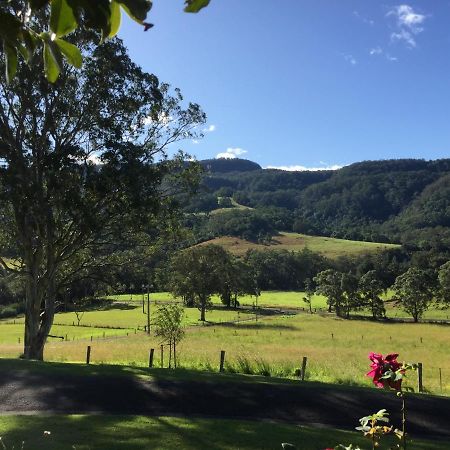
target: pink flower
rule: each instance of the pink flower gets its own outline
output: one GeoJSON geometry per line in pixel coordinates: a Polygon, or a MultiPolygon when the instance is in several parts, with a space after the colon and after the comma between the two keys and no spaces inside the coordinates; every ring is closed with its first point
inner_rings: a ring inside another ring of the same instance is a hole
{"type": "Polygon", "coordinates": [[[368,357],[372,361],[370,365],[372,370],[367,373],[367,376],[372,378],[374,383],[378,388],[389,387],[398,391],[401,389],[402,378],[396,380],[397,371],[401,368],[401,364],[397,360],[398,354],[388,354],[384,358],[382,354],[371,352],[368,357]]]}

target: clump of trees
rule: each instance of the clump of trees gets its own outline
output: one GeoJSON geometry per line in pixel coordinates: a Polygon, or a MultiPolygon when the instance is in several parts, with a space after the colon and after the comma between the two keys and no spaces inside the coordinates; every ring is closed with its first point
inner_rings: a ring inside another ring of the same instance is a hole
{"type": "Polygon", "coordinates": [[[416,267],[411,267],[406,271],[398,276],[392,286],[386,286],[376,270],[371,270],[359,277],[333,269],[328,269],[317,274],[313,281],[316,285],[315,293],[326,296],[329,312],[334,311],[337,316],[346,318],[350,317],[350,312],[365,309],[370,311],[374,319],[386,318],[385,302],[381,296],[390,287],[395,295],[388,301],[401,308],[413,318],[414,322],[418,322],[426,311],[433,305],[444,308],[449,306],[450,278],[450,262],[446,262],[436,271],[427,270],[416,267]]]}
{"type": "Polygon", "coordinates": [[[170,264],[169,273],[170,271],[169,285],[170,291],[177,297],[181,297],[186,306],[196,306],[200,312],[200,321],[206,321],[206,311],[212,307],[211,297],[215,294],[219,295],[224,305],[228,307],[238,307],[238,296],[244,294],[254,294],[254,282],[250,268],[245,262],[236,258],[220,246],[211,244],[191,247],[182,251],[175,255],[170,264]]]}

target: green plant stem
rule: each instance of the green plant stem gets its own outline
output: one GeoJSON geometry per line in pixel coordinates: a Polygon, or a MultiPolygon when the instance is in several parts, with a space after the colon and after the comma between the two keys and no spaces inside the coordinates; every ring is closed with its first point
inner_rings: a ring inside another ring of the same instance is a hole
{"type": "Polygon", "coordinates": [[[402,392],[401,396],[402,400],[402,440],[403,450],[406,450],[406,418],[407,420],[406,406],[405,397],[402,392]]]}

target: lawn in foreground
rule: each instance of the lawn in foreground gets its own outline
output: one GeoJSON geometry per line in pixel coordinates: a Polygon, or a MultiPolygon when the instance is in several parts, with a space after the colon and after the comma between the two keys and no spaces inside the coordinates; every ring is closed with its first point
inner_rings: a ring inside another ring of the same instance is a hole
{"type": "MultiPolygon", "coordinates": [[[[191,418],[129,416],[65,415],[51,415],[43,417],[29,416],[0,416],[0,433],[8,448],[20,448],[22,441],[25,441],[24,450],[73,450],[140,450],[144,449],[161,450],[175,449],[184,450],[224,450],[229,449],[252,450],[270,450],[281,449],[281,442],[290,442],[302,450],[320,450],[327,447],[332,447],[338,443],[367,445],[368,441],[355,432],[263,422],[191,418]],[[44,431],[50,431],[50,435],[43,436],[44,431]]],[[[438,441],[418,441],[407,447],[413,450],[448,450],[448,442],[438,441]]]]}

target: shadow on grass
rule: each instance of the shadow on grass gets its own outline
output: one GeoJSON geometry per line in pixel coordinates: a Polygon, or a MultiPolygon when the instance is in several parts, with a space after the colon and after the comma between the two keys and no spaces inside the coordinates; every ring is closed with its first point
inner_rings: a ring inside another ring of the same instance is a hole
{"type": "MultiPolygon", "coordinates": [[[[174,448],[181,450],[207,450],[239,448],[241,450],[270,450],[281,449],[281,442],[288,442],[303,450],[315,450],[328,447],[334,447],[337,443],[367,445],[368,441],[356,433],[320,427],[304,427],[274,423],[215,419],[127,416],[83,416],[13,416],[0,418],[0,432],[8,448],[21,448],[21,443],[25,440],[25,449],[67,450],[71,449],[82,450],[139,450],[146,449],[163,450],[174,448]],[[44,437],[43,431],[52,433],[44,437]]],[[[412,444],[411,449],[420,450],[443,450],[447,448],[445,442],[428,442],[412,444]]]]}
{"type": "MultiPolygon", "coordinates": [[[[288,423],[320,424],[327,427],[351,429],[357,424],[357,419],[383,408],[387,409],[394,425],[400,425],[400,403],[398,398],[390,392],[372,389],[288,380],[277,380],[259,376],[249,376],[188,370],[149,369],[124,366],[85,366],[78,364],[44,363],[11,360],[0,360],[0,411],[20,413],[29,412],[71,414],[109,414],[128,415],[143,414],[151,416],[215,417],[218,422],[224,418],[235,419],[273,420],[288,423]]],[[[408,395],[409,427],[411,434],[419,436],[450,438],[449,421],[450,399],[424,395],[408,395]]],[[[168,445],[155,448],[172,448],[168,445]]],[[[234,448],[228,446],[211,448],[234,448]]],[[[154,448],[148,445],[140,448],[154,448]]]]}
{"type": "Polygon", "coordinates": [[[419,322],[414,322],[412,318],[396,318],[392,317],[380,318],[377,319],[370,316],[356,315],[352,315],[344,320],[347,320],[363,321],[372,322],[386,324],[397,324],[402,323],[415,324],[413,323],[421,324],[425,324],[438,325],[446,327],[450,326],[450,320],[441,319],[420,319],[419,322]]]}

